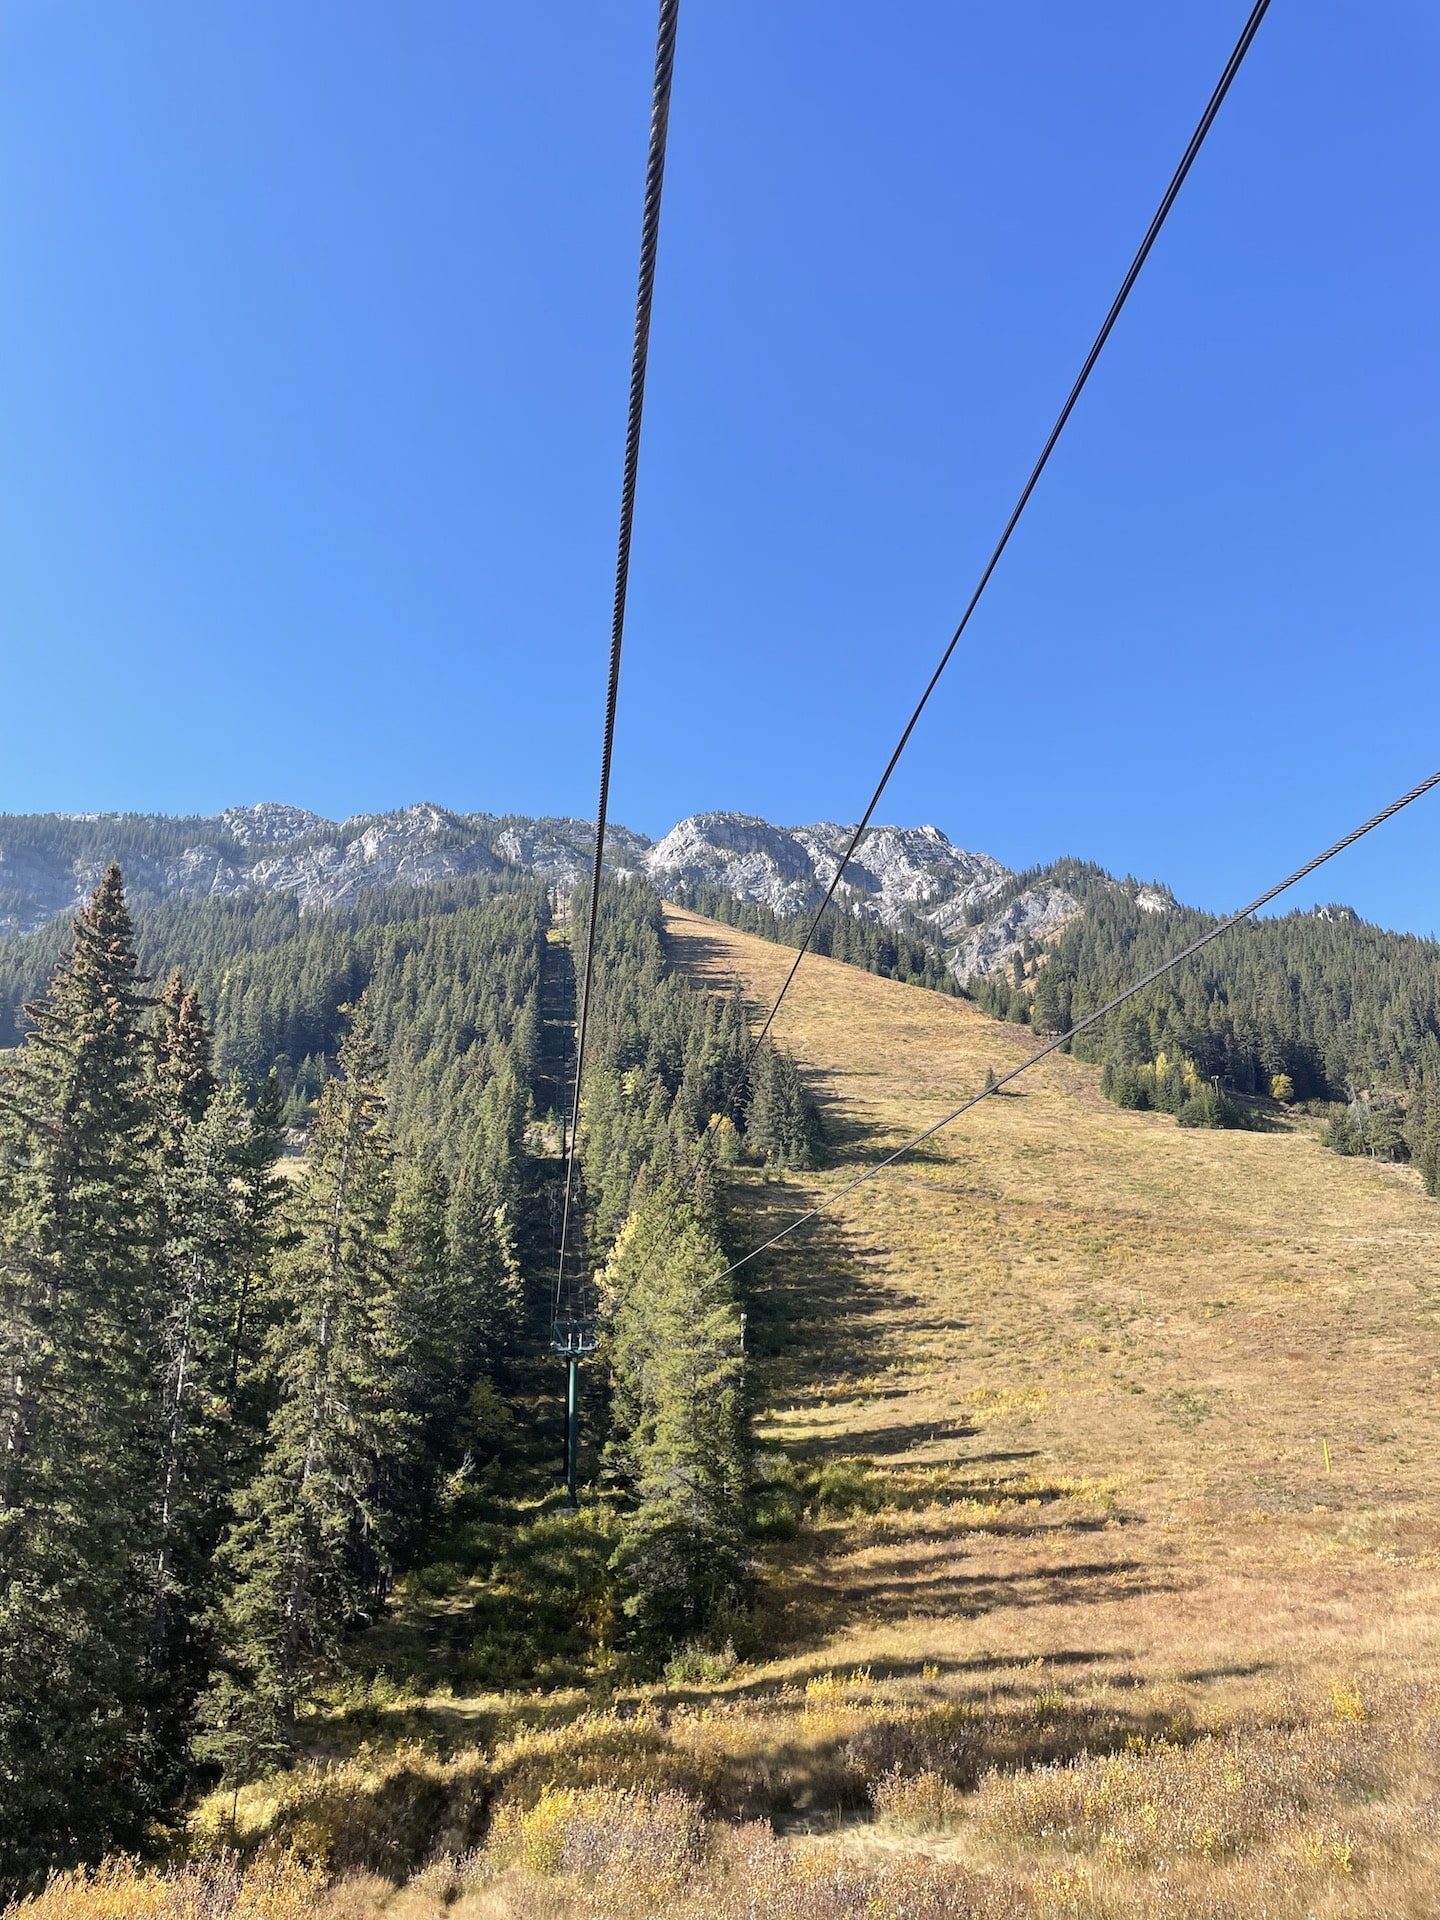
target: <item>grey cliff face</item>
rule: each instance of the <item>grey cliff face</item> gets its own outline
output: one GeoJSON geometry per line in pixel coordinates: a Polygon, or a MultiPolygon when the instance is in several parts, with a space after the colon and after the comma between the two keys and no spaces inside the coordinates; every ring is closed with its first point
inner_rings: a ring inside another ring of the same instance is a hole
{"type": "Polygon", "coordinates": [[[1080,901],[1060,888],[1042,885],[1024,891],[1003,909],[971,929],[948,956],[950,969],[962,987],[975,977],[1008,967],[1027,941],[1042,942],[1059,931],[1083,910],[1080,901]]]}
{"type": "MultiPolygon", "coordinates": [[[[522,870],[563,885],[586,879],[593,859],[593,825],[581,819],[458,814],[430,803],[334,823],[304,808],[263,801],[205,818],[105,815],[0,816],[0,932],[28,930],[79,907],[111,859],[119,858],[135,898],[230,896],[256,892],[290,892],[307,908],[351,905],[365,890],[522,870]]],[[[995,859],[957,847],[934,825],[870,828],[838,888],[839,901],[888,925],[904,919],[933,925],[936,945],[960,982],[1007,965],[1025,942],[1048,939],[1081,910],[1081,902],[1058,886],[1038,884],[991,913],[986,903],[1006,891],[1014,876],[995,859]]],[[[657,843],[618,824],[607,831],[607,868],[642,876],[662,891],[680,881],[714,887],[787,916],[812,911],[821,903],[854,829],[832,821],[785,828],[739,813],[709,812],[684,819],[657,843]]],[[[1175,904],[1163,890],[1147,886],[1134,894],[1138,906],[1153,913],[1175,904]]]]}
{"type": "MultiPolygon", "coordinates": [[[[720,887],[742,899],[764,905],[783,915],[817,908],[837,870],[855,828],[827,822],[792,828],[776,827],[751,816],[709,812],[683,821],[645,855],[646,870],[658,884],[669,877],[720,887]]],[[[879,826],[868,831],[838,890],[840,898],[888,923],[906,911],[935,917],[937,908],[960,909],[998,889],[1010,878],[1009,871],[988,856],[957,849],[936,827],[879,826]]]]}

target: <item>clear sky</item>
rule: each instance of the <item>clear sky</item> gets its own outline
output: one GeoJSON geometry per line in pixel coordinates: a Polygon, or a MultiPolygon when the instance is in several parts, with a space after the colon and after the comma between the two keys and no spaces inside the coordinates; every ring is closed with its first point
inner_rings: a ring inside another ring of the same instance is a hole
{"type": "MultiPolygon", "coordinates": [[[[341,0],[0,0],[0,808],[195,811],[275,797],[337,816],[429,798],[459,809],[593,814],[654,18],[651,1],[341,0]]],[[[1242,23],[1247,0],[911,0],[683,0],[612,811],[651,834],[702,808],[744,809],[783,822],[854,818],[954,622],[1242,23]]],[[[1440,762],[1438,629],[1440,17],[1431,0],[1277,0],[1086,397],[883,809],[1019,866],[1069,852],[1169,883],[1197,905],[1232,907],[1440,762]]],[[[1395,926],[1438,928],[1435,798],[1315,887],[1395,926]]]]}

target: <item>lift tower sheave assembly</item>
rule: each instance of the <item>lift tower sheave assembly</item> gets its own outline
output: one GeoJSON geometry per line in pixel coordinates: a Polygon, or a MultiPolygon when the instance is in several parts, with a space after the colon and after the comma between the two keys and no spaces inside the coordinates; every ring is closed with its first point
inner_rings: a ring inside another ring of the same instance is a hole
{"type": "Polygon", "coordinates": [[[598,1346],[598,1326],[594,1317],[582,1315],[556,1317],[552,1327],[552,1350],[567,1363],[568,1378],[565,1453],[565,1479],[568,1505],[573,1508],[577,1507],[578,1459],[578,1368],[581,1360],[594,1354],[598,1346]]]}

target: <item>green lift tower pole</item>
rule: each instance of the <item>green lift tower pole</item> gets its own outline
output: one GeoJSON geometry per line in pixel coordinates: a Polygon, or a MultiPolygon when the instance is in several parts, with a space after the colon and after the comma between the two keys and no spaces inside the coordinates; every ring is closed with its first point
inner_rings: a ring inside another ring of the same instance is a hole
{"type": "Polygon", "coordinates": [[[598,1326],[594,1317],[586,1315],[571,1315],[557,1318],[552,1325],[552,1350],[567,1362],[567,1386],[565,1460],[565,1480],[568,1504],[573,1510],[578,1504],[578,1370],[580,1361],[592,1355],[598,1348],[598,1326]]]}

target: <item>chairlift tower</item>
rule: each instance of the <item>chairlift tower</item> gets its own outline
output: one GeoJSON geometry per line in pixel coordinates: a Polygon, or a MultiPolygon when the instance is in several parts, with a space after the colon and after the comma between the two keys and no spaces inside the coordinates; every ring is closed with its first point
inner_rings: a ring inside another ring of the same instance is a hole
{"type": "Polygon", "coordinates": [[[578,1452],[578,1369],[580,1361],[593,1355],[598,1347],[598,1323],[594,1316],[576,1312],[557,1316],[552,1325],[552,1350],[567,1363],[568,1375],[565,1462],[565,1478],[568,1506],[577,1508],[578,1452]]]}

